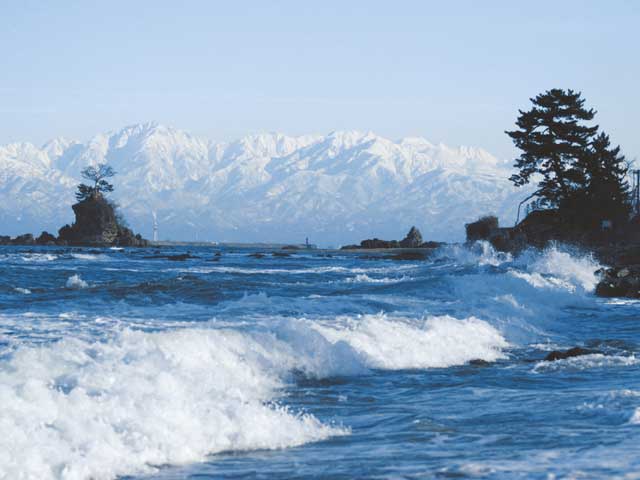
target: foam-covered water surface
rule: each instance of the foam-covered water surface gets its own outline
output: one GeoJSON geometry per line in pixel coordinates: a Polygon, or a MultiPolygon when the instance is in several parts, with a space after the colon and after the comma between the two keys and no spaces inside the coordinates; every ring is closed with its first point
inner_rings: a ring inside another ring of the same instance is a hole
{"type": "Polygon", "coordinates": [[[622,300],[601,300],[593,296],[598,265],[591,256],[558,246],[543,252],[528,251],[514,258],[482,244],[444,246],[424,260],[398,261],[361,253],[233,249],[221,247],[167,247],[159,249],[109,249],[0,247],[0,479],[59,479],[358,478],[634,478],[640,468],[640,303],[622,300]],[[543,361],[549,351],[577,346],[591,350],[590,355],[553,362],[543,361]]]}

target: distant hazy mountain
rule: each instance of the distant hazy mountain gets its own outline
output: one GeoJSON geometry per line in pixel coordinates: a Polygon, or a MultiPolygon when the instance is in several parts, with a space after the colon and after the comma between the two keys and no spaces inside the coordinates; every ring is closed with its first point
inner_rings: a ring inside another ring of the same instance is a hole
{"type": "Polygon", "coordinates": [[[431,144],[423,138],[409,138],[393,141],[373,134],[352,131],[294,137],[277,134],[251,135],[231,143],[212,142],[175,129],[155,124],[141,124],[97,136],[84,143],[57,138],[39,148],[29,143],[0,146],[0,234],[15,234],[46,229],[55,233],[59,227],[74,219],[70,208],[81,169],[86,165],[106,161],[116,169],[114,197],[134,230],[152,237],[152,211],[157,213],[160,239],[192,239],[225,241],[263,241],[302,242],[307,235],[313,243],[338,245],[358,241],[366,237],[401,238],[412,224],[418,226],[426,239],[459,240],[464,238],[464,224],[486,213],[494,213],[507,222],[513,221],[518,201],[527,194],[513,188],[507,180],[510,168],[482,149],[431,144]]]}

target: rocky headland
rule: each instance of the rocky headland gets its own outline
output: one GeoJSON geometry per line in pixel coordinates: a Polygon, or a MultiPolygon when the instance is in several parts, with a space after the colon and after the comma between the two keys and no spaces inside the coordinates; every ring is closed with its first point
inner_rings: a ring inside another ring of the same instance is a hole
{"type": "Polygon", "coordinates": [[[465,225],[467,242],[482,240],[489,242],[496,250],[513,253],[517,253],[527,248],[543,248],[555,242],[570,245],[582,250],[590,251],[599,262],[608,266],[597,271],[600,280],[595,291],[596,295],[604,297],[623,297],[640,298],[640,223],[637,218],[617,228],[607,228],[585,231],[564,222],[555,210],[542,210],[532,212],[521,222],[513,227],[500,227],[497,217],[485,216],[474,222],[465,225]]]}

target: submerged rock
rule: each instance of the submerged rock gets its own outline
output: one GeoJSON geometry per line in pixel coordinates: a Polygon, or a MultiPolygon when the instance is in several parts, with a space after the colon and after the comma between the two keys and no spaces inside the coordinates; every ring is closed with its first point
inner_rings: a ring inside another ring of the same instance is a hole
{"type": "Polygon", "coordinates": [[[575,357],[593,354],[600,353],[600,352],[593,350],[586,349],[581,347],[574,347],[568,350],[560,351],[553,351],[548,354],[544,359],[546,361],[555,361],[575,357]]]}

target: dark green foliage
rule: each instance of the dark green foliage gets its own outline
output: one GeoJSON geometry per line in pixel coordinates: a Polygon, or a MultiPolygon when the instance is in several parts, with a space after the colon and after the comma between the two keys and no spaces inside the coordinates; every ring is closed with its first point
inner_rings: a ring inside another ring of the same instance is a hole
{"type": "Polygon", "coordinates": [[[94,185],[79,184],[77,188],[76,197],[79,202],[106,193],[113,191],[113,186],[105,179],[113,177],[116,173],[109,165],[103,163],[96,166],[89,166],[82,170],[81,175],[85,180],[90,180],[94,185]]]}
{"type": "Polygon", "coordinates": [[[592,142],[591,146],[584,158],[584,168],[588,175],[588,179],[584,194],[586,210],[589,214],[592,223],[605,218],[619,222],[628,218],[631,210],[629,185],[626,179],[628,168],[625,158],[620,152],[620,147],[611,148],[609,136],[601,132],[592,142]]]}
{"type": "Polygon", "coordinates": [[[534,179],[538,181],[536,208],[554,208],[566,222],[580,228],[598,228],[601,220],[608,219],[617,223],[626,222],[630,212],[629,189],[626,179],[628,167],[618,147],[611,149],[609,137],[603,133],[597,135],[598,126],[584,125],[595,117],[595,111],[584,107],[585,102],[580,93],[570,90],[552,89],[531,99],[533,106],[528,112],[521,111],[517,121],[518,130],[506,132],[522,152],[516,160],[515,166],[519,171],[509,179],[517,186],[525,185],[534,179]]]}
{"type": "Polygon", "coordinates": [[[517,186],[528,184],[534,174],[540,174],[541,178],[538,184],[537,196],[546,207],[557,207],[570,198],[573,191],[585,183],[584,173],[580,167],[579,162],[582,155],[588,147],[591,139],[597,130],[598,126],[585,126],[580,122],[593,120],[595,110],[585,108],[581,94],[570,90],[552,89],[531,99],[534,108],[526,112],[519,111],[520,115],[516,123],[520,129],[506,132],[512,139],[514,143],[522,152],[514,165],[520,171],[509,179],[517,186]]]}

